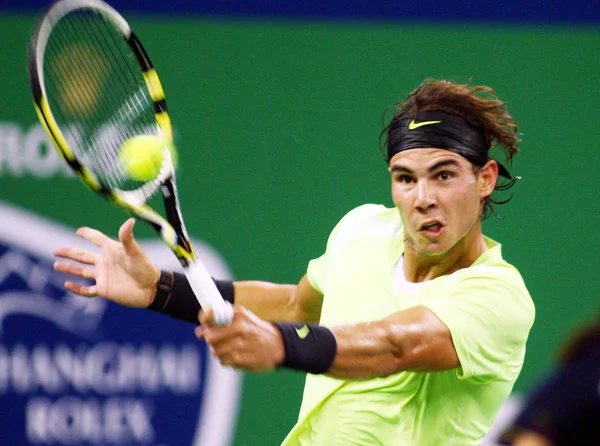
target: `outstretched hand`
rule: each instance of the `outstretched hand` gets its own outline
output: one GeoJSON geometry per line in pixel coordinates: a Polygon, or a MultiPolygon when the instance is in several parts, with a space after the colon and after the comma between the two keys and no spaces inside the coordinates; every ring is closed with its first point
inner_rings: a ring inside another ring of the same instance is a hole
{"type": "Polygon", "coordinates": [[[201,311],[199,318],[201,325],[195,329],[196,336],[200,339],[204,339],[209,345],[211,352],[223,365],[254,372],[263,372],[277,367],[284,359],[285,349],[280,332],[270,323],[261,319],[249,310],[239,305],[234,305],[234,317],[232,323],[226,326],[213,326],[212,321],[213,317],[211,309],[207,312],[201,311]]]}
{"type": "Polygon", "coordinates": [[[82,249],[70,247],[62,247],[55,250],[55,256],[76,262],[75,263],[59,260],[54,263],[54,270],[80,278],[95,281],[90,286],[69,280],[64,283],[65,288],[75,294],[87,297],[102,296],[121,305],[132,307],[147,307],[153,300],[160,274],[160,269],[153,265],[149,258],[137,243],[133,235],[133,229],[136,219],[130,218],[119,228],[119,241],[115,241],[100,231],[87,227],[83,227],[77,230],[76,234],[99,248],[101,252],[97,253],[82,249]]]}

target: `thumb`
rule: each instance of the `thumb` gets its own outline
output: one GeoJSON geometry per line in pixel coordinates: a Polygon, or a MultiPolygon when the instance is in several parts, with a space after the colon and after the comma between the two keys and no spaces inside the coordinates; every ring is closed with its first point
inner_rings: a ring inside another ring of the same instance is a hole
{"type": "Polygon", "coordinates": [[[204,310],[202,308],[199,312],[199,319],[198,317],[201,326],[209,327],[213,325],[214,314],[212,309],[204,310]]]}
{"type": "Polygon", "coordinates": [[[127,219],[119,229],[119,239],[124,247],[125,251],[128,255],[136,255],[140,253],[141,249],[137,243],[134,237],[133,232],[133,228],[135,224],[136,220],[132,218],[127,219]]]}

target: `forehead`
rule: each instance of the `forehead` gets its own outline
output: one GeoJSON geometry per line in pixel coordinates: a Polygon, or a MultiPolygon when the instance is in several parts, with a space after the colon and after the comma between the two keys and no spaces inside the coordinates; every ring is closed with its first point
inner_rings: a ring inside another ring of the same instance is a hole
{"type": "Polygon", "coordinates": [[[402,151],[394,155],[390,161],[389,168],[402,167],[412,170],[418,170],[420,167],[426,169],[442,162],[450,161],[454,161],[460,166],[467,166],[471,163],[466,158],[450,150],[435,148],[416,148],[402,151]]]}

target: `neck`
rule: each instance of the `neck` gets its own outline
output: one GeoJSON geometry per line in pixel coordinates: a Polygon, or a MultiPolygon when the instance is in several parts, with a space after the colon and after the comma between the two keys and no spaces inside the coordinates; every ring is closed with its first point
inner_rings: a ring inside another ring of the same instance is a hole
{"type": "Polygon", "coordinates": [[[405,239],[404,246],[404,268],[406,279],[411,282],[420,282],[434,279],[441,276],[450,274],[460,269],[471,266],[487,249],[479,221],[451,248],[443,253],[430,254],[417,251],[412,243],[407,239],[405,239]]]}

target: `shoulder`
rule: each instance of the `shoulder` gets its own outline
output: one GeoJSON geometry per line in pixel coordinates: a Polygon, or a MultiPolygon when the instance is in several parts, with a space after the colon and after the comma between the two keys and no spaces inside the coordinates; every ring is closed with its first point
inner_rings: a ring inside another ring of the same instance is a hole
{"type": "Polygon", "coordinates": [[[357,240],[374,239],[382,239],[394,237],[402,228],[401,221],[398,212],[395,208],[388,208],[382,205],[376,204],[366,204],[357,207],[346,213],[334,228],[329,237],[327,245],[327,250],[331,252],[337,252],[343,247],[357,240]]]}
{"type": "Polygon", "coordinates": [[[456,276],[450,287],[450,294],[456,296],[463,296],[477,305],[483,305],[498,317],[504,318],[507,323],[530,328],[535,318],[535,304],[519,271],[512,265],[501,259],[498,259],[492,262],[474,265],[454,273],[456,276]]]}
{"type": "Polygon", "coordinates": [[[357,229],[364,230],[373,229],[373,232],[383,235],[391,232],[400,226],[401,222],[397,209],[393,208],[388,208],[379,204],[364,204],[353,209],[343,216],[337,226],[340,227],[351,227],[357,229]]]}
{"type": "Polygon", "coordinates": [[[456,287],[468,290],[488,290],[491,292],[500,292],[505,295],[508,290],[511,295],[521,296],[524,300],[532,300],[524,280],[517,268],[504,260],[499,256],[491,257],[480,263],[473,264],[454,273],[457,276],[453,282],[456,287]]]}
{"type": "Polygon", "coordinates": [[[472,287],[479,288],[480,286],[493,287],[500,287],[500,289],[510,288],[517,293],[530,298],[524,279],[516,267],[508,262],[503,257],[501,244],[489,238],[484,237],[486,245],[488,248],[471,266],[459,270],[453,274],[456,278],[456,283],[464,287],[472,287]]]}

